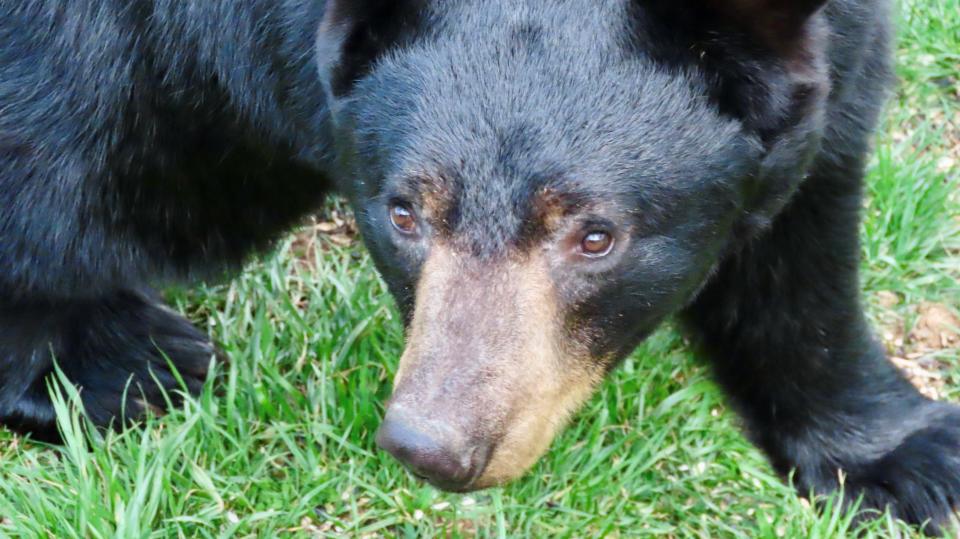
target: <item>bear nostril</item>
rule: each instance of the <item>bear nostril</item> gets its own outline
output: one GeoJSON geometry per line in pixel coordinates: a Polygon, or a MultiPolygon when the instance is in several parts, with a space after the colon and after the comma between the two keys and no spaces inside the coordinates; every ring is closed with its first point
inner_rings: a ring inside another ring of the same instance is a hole
{"type": "Polygon", "coordinates": [[[377,433],[377,444],[405,465],[417,476],[444,490],[465,490],[474,478],[478,465],[485,464],[477,462],[473,455],[480,453],[467,448],[460,448],[436,435],[427,434],[424,430],[413,427],[416,423],[405,421],[388,413],[377,433]]]}

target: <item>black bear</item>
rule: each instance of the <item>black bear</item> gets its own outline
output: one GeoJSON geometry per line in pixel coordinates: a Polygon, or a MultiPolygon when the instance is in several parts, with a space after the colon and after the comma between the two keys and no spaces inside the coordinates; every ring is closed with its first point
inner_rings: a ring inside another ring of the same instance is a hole
{"type": "Polygon", "coordinates": [[[55,420],[47,389],[55,359],[80,392],[92,421],[105,426],[164,404],[160,389],[180,389],[171,363],[192,392],[202,385],[214,350],[207,338],[150,292],[151,283],[209,275],[237,266],[337,190],[352,202],[366,243],[405,317],[408,340],[378,442],[417,474],[447,490],[474,490],[516,478],[537,459],[566,419],[609,371],[667,316],[677,314],[700,344],[750,433],[778,471],[793,475],[801,494],[831,492],[845,475],[846,494],[935,532],[949,518],[960,497],[960,408],[923,398],[885,358],[862,315],[858,289],[858,222],[867,145],[890,82],[890,31],[886,0],[137,0],[11,0],[0,4],[0,420],[12,428],[55,439],[55,420]]]}

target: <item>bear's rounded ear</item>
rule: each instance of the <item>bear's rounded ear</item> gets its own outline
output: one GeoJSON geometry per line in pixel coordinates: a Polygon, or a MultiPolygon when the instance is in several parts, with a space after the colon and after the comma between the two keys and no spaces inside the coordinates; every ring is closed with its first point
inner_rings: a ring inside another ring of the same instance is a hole
{"type": "Polygon", "coordinates": [[[327,0],[316,40],[316,56],[320,75],[333,97],[348,93],[354,82],[363,76],[378,57],[392,46],[412,35],[418,15],[424,7],[425,0],[327,0]]]}

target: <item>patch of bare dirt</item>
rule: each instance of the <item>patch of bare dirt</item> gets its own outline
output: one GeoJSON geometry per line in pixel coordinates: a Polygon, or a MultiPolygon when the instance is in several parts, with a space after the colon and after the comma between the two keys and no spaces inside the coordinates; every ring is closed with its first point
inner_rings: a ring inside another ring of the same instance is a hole
{"type": "Polygon", "coordinates": [[[923,303],[918,308],[918,319],[913,329],[908,336],[909,340],[913,343],[922,351],[934,351],[946,349],[952,349],[960,347],[960,319],[947,305],[936,303],[923,303]]]}
{"type": "Polygon", "coordinates": [[[331,244],[343,247],[352,246],[358,239],[358,230],[355,219],[349,212],[336,208],[330,208],[309,219],[295,234],[292,249],[297,259],[307,265],[312,265],[318,249],[323,250],[328,250],[331,244]]]}
{"type": "Polygon", "coordinates": [[[899,303],[899,297],[891,292],[881,292],[877,294],[877,303],[882,309],[878,316],[881,338],[889,353],[892,361],[923,394],[931,398],[938,399],[942,397],[946,380],[944,373],[946,366],[941,359],[944,351],[960,350],[960,317],[945,304],[929,302],[907,309],[910,315],[915,314],[915,322],[909,329],[903,316],[899,315],[896,308],[899,303]]]}

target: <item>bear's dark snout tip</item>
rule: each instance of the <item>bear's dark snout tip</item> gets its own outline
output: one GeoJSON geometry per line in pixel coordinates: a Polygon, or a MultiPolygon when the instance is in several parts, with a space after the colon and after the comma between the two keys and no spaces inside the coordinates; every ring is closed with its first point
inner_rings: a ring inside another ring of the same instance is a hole
{"type": "Polygon", "coordinates": [[[460,492],[471,490],[470,485],[486,464],[483,455],[487,453],[467,444],[459,443],[461,439],[452,428],[388,412],[376,435],[376,441],[378,445],[402,463],[416,475],[442,490],[460,492]]]}

